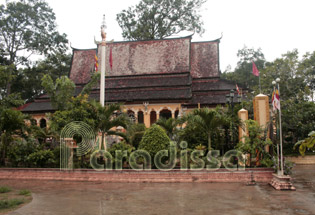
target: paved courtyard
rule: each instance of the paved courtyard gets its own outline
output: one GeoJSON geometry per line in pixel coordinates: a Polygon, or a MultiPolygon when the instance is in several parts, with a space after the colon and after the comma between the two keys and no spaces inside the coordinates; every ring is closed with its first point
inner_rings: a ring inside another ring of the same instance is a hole
{"type": "Polygon", "coordinates": [[[7,185],[19,189],[30,189],[33,194],[33,201],[29,204],[11,213],[13,215],[74,215],[129,214],[164,214],[233,214],[237,215],[268,214],[315,214],[315,165],[307,165],[303,166],[299,165],[294,168],[293,174],[294,184],[298,191],[277,191],[268,185],[247,186],[240,183],[137,183],[95,183],[52,181],[27,181],[1,180],[0,185],[7,185]]]}

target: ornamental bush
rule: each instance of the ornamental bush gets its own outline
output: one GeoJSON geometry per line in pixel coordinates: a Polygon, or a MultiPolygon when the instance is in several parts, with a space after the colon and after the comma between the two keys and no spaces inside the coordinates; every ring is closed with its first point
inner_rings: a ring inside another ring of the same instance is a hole
{"type": "Polygon", "coordinates": [[[40,150],[38,151],[33,153],[28,156],[28,160],[32,166],[37,167],[50,167],[54,166],[55,161],[54,158],[54,153],[50,150],[40,150]]]}
{"type": "Polygon", "coordinates": [[[150,154],[152,159],[153,159],[156,153],[161,150],[165,150],[169,149],[170,142],[170,138],[167,135],[164,129],[163,129],[158,125],[155,124],[150,127],[150,128],[146,130],[139,145],[139,149],[145,150],[150,154]]]}

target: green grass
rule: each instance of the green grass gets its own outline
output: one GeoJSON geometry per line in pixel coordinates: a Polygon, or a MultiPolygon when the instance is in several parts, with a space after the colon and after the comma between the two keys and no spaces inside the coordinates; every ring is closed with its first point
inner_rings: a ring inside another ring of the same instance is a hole
{"type": "Polygon", "coordinates": [[[20,195],[30,196],[31,194],[32,193],[28,190],[20,190],[19,192],[19,196],[20,195]]]}
{"type": "Polygon", "coordinates": [[[12,199],[8,200],[4,199],[6,200],[0,200],[0,209],[6,209],[13,208],[19,205],[24,203],[24,200],[22,199],[12,199]]]}
{"type": "Polygon", "coordinates": [[[11,191],[11,188],[3,186],[4,187],[0,187],[0,193],[6,193],[11,191]]]}

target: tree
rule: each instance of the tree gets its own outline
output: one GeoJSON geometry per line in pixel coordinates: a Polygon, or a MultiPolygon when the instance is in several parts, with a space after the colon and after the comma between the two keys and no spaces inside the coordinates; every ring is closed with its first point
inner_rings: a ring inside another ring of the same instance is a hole
{"type": "Polygon", "coordinates": [[[233,72],[226,72],[222,74],[222,78],[234,81],[240,85],[243,85],[244,87],[252,89],[254,86],[258,86],[259,79],[255,76],[252,73],[252,62],[256,62],[255,63],[259,71],[265,67],[265,63],[266,61],[263,54],[261,49],[260,48],[256,50],[253,48],[249,48],[245,46],[244,45],[243,49],[238,50],[237,56],[239,59],[237,66],[233,72]]]}
{"type": "Polygon", "coordinates": [[[119,104],[111,104],[103,106],[99,103],[94,101],[93,105],[95,106],[97,115],[97,122],[96,126],[100,131],[102,134],[101,145],[101,149],[103,148],[104,144],[104,138],[108,135],[115,135],[123,137],[128,143],[128,139],[125,133],[114,130],[114,128],[120,126],[126,129],[128,125],[129,122],[130,124],[129,117],[125,114],[121,113],[121,108],[119,104]]]}
{"type": "Polygon", "coordinates": [[[126,134],[129,140],[129,142],[133,147],[138,148],[139,144],[141,141],[143,136],[146,129],[145,125],[141,123],[132,123],[128,126],[126,134]]]}
{"type": "Polygon", "coordinates": [[[13,64],[17,65],[27,60],[33,53],[43,54],[47,54],[54,50],[67,50],[67,40],[65,34],[60,34],[57,30],[57,26],[55,22],[56,18],[54,12],[44,0],[25,0],[21,1],[7,1],[7,5],[0,5],[0,39],[2,42],[3,50],[9,53],[9,64],[13,64]],[[26,51],[29,56],[18,56],[22,51],[26,51]]]}
{"type": "Polygon", "coordinates": [[[42,85],[49,96],[53,107],[58,110],[66,110],[69,106],[71,102],[71,98],[73,97],[75,88],[75,85],[68,77],[64,76],[61,77],[56,79],[55,83],[49,75],[45,75],[42,79],[42,85]]]}
{"type": "Polygon", "coordinates": [[[72,97],[69,102],[67,109],[63,110],[59,110],[50,116],[50,120],[51,124],[50,127],[55,131],[59,133],[62,129],[65,126],[69,123],[75,121],[83,121],[94,129],[96,134],[98,131],[98,123],[97,114],[95,106],[91,104],[88,99],[88,95],[79,95],[76,97],[72,97]]]}
{"type": "Polygon", "coordinates": [[[24,131],[25,125],[24,121],[26,117],[26,116],[21,113],[20,111],[14,110],[8,108],[3,110],[0,113],[0,134],[1,140],[0,138],[1,143],[2,155],[2,164],[5,164],[5,160],[6,156],[7,148],[9,144],[13,139],[13,134],[20,134],[24,131]]]}
{"type": "Polygon", "coordinates": [[[221,127],[225,122],[223,116],[219,113],[218,109],[215,109],[203,108],[201,109],[195,109],[192,114],[192,116],[189,120],[188,123],[192,123],[196,125],[202,131],[207,134],[208,146],[208,148],[209,152],[212,148],[211,147],[211,139],[213,134],[218,131],[219,127],[221,127]]]}
{"type": "MultiPolygon", "coordinates": [[[[237,144],[237,149],[241,150],[242,152],[251,155],[249,156],[249,160],[250,162],[252,157],[255,157],[260,159],[264,158],[265,159],[261,162],[268,166],[272,166],[272,162],[270,159],[270,154],[265,152],[265,147],[266,145],[270,145],[272,144],[271,140],[267,138],[266,134],[268,133],[260,127],[256,121],[252,120],[247,120],[245,121],[248,131],[249,135],[244,137],[245,139],[245,143],[241,142],[237,144]]],[[[251,161],[250,163],[251,166],[251,161]]]]}
{"type": "Polygon", "coordinates": [[[167,119],[162,117],[155,123],[160,126],[164,129],[165,129],[166,132],[169,137],[169,138],[173,140],[174,134],[176,130],[176,128],[179,123],[180,122],[176,119],[172,118],[167,119]]]}
{"type": "Polygon", "coordinates": [[[116,19],[123,31],[122,35],[125,39],[132,40],[143,40],[160,39],[177,34],[182,31],[192,31],[201,34],[205,31],[202,27],[203,23],[201,20],[201,15],[198,14],[198,10],[206,0],[143,0],[135,7],[130,7],[118,14],[116,19]]]}
{"type": "Polygon", "coordinates": [[[27,63],[24,68],[19,68],[16,72],[15,78],[11,82],[11,93],[20,93],[23,100],[30,101],[36,97],[42,94],[44,90],[43,86],[41,84],[41,80],[45,75],[49,75],[54,82],[57,78],[61,78],[63,76],[68,76],[70,69],[71,56],[66,53],[57,52],[49,55],[43,60],[33,63],[27,63]]]}

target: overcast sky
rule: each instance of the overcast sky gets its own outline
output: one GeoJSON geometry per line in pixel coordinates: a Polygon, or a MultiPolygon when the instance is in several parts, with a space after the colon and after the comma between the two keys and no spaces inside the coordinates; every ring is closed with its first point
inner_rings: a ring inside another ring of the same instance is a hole
{"type": "MultiPolygon", "coordinates": [[[[228,65],[235,67],[238,60],[236,54],[238,50],[246,46],[250,48],[261,48],[267,60],[271,61],[285,53],[296,48],[302,53],[315,51],[315,0],[208,0],[201,9],[202,18],[204,22],[205,33],[201,37],[198,35],[193,35],[193,41],[205,41],[217,39],[223,32],[223,37],[220,44],[220,56],[221,70],[224,71],[228,65]]],[[[90,0],[86,1],[80,0],[46,0],[53,9],[56,14],[59,31],[67,34],[72,46],[76,48],[94,48],[94,36],[100,41],[100,26],[102,22],[102,16],[106,13],[107,35],[108,40],[122,41],[121,30],[116,20],[116,14],[129,7],[138,3],[140,0],[90,0]]],[[[190,33],[186,33],[178,36],[185,36],[190,33]]],[[[6,0],[0,0],[3,4],[6,0]]]]}

